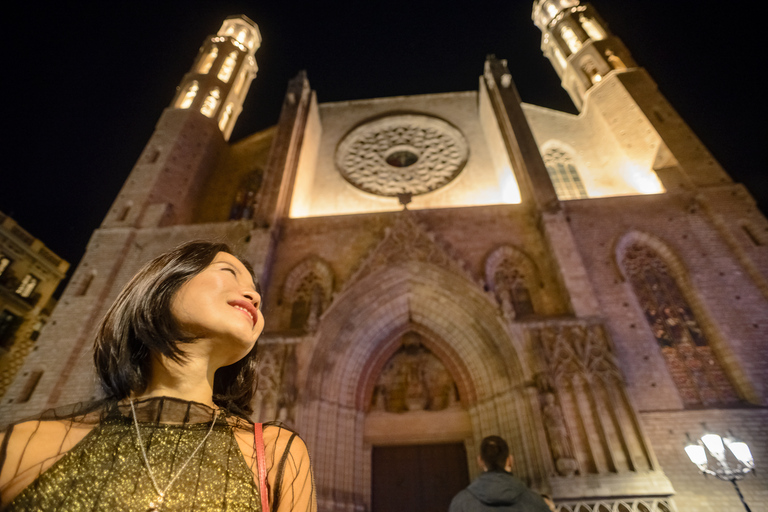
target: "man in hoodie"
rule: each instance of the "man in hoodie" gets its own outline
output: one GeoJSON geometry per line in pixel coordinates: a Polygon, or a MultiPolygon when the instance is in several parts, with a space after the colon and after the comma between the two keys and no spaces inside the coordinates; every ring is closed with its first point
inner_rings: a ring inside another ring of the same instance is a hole
{"type": "Polygon", "coordinates": [[[510,473],[513,461],[507,443],[500,436],[488,436],[481,443],[481,453],[478,457],[478,463],[484,472],[465,489],[458,493],[451,502],[449,512],[550,512],[549,508],[538,494],[532,491],[519,479],[510,473]]]}

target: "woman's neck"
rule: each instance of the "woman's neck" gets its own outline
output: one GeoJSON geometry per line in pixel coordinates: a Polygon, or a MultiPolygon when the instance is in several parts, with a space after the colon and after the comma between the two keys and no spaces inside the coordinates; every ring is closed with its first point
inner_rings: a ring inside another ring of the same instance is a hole
{"type": "Polygon", "coordinates": [[[174,361],[162,356],[156,356],[152,358],[151,373],[147,386],[143,392],[139,394],[134,398],[146,398],[163,396],[192,401],[215,407],[213,400],[213,376],[216,369],[210,367],[210,361],[204,358],[191,357],[180,363],[174,361]]]}

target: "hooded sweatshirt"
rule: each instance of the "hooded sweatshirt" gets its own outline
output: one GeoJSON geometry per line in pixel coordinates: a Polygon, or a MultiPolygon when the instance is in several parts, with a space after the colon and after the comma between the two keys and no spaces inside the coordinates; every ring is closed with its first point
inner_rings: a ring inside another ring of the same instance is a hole
{"type": "Polygon", "coordinates": [[[490,471],[482,474],[465,489],[455,496],[450,505],[449,512],[549,512],[549,508],[540,496],[529,489],[521,480],[509,473],[501,471],[490,471]]]}

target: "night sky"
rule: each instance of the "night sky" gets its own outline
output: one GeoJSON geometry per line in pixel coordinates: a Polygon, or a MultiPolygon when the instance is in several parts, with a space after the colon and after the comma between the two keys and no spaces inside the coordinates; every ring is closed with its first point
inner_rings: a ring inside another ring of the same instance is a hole
{"type": "MultiPolygon", "coordinates": [[[[6,63],[2,105],[5,139],[0,176],[0,210],[14,218],[19,224],[75,267],[93,230],[97,228],[149,138],[163,109],[169,104],[183,75],[188,71],[204,38],[216,32],[227,15],[244,13],[258,24],[264,41],[256,56],[259,68],[234,131],[231,142],[276,123],[288,80],[304,68],[320,102],[430,93],[476,90],[486,54],[505,57],[524,102],[577,113],[554,71],[539,49],[541,34],[531,21],[532,0],[478,0],[471,2],[428,2],[395,0],[388,2],[189,1],[157,0],[67,6],[65,1],[43,9],[30,2],[5,20],[10,29],[5,48],[6,63]]],[[[757,64],[765,60],[758,40],[759,24],[750,25],[746,10],[724,7],[702,8],[703,2],[648,0],[640,2],[595,1],[591,2],[639,63],[648,70],[666,97],[735,180],[747,186],[765,212],[768,205],[768,184],[763,177],[765,136],[763,90],[758,91],[757,64]]]]}

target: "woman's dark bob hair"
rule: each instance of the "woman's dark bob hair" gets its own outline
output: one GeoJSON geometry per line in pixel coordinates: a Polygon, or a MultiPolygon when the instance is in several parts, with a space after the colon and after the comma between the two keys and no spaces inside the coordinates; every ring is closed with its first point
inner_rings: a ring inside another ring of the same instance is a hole
{"type": "MultiPolygon", "coordinates": [[[[108,398],[120,400],[145,390],[150,374],[152,351],[176,361],[183,361],[185,354],[180,344],[194,343],[194,339],[181,331],[171,313],[172,301],[182,285],[209,266],[219,252],[233,253],[227,244],[203,241],[190,241],[157,257],[145,265],[122,290],[102,321],[95,340],[94,361],[101,385],[108,398]]],[[[256,373],[256,344],[246,357],[235,363],[217,370],[214,378],[213,403],[246,417],[253,413],[252,402],[256,373]]],[[[254,279],[255,287],[259,291],[252,267],[246,262],[241,260],[254,279]]]]}

